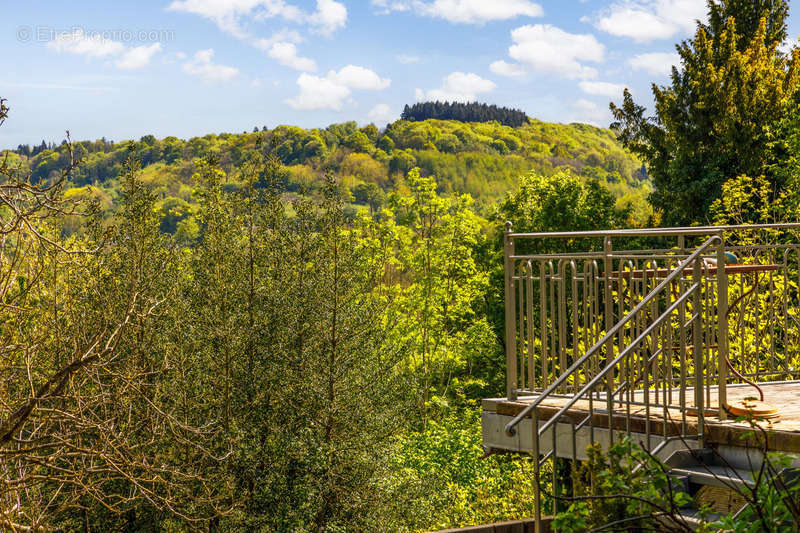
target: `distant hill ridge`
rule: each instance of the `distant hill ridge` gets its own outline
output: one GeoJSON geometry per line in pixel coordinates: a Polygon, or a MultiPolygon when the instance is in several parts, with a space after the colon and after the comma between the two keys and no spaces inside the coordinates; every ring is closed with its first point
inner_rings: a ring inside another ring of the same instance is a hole
{"type": "MultiPolygon", "coordinates": [[[[170,137],[158,139],[151,135],[143,136],[135,149],[143,165],[142,175],[164,199],[192,203],[194,160],[213,154],[235,187],[236,169],[254,149],[272,152],[286,165],[286,187],[289,192],[304,191],[312,193],[321,187],[323,173],[330,171],[339,177],[343,189],[355,208],[381,205],[389,191],[404,187],[404,176],[411,168],[419,167],[424,175],[435,175],[441,193],[468,193],[474,197],[479,208],[486,208],[516,187],[519,176],[534,171],[548,176],[563,168],[605,184],[621,202],[646,206],[644,199],[650,191],[650,185],[640,163],[621,147],[612,131],[585,124],[558,124],[529,119],[522,126],[512,127],[495,122],[468,122],[429,119],[417,121],[398,120],[381,131],[374,125],[360,127],[354,122],[333,124],[325,128],[304,129],[294,126],[279,126],[272,129],[256,128],[255,132],[211,134],[186,140],[170,137]]],[[[92,186],[95,191],[103,191],[104,201],[115,202],[121,165],[127,155],[126,143],[114,143],[102,140],[73,142],[74,153],[84,161],[73,177],[74,187],[92,186]]],[[[20,149],[10,154],[31,170],[34,179],[46,180],[67,163],[66,147],[49,145],[28,156],[20,149]]]]}
{"type": "Polygon", "coordinates": [[[518,127],[528,122],[529,118],[523,111],[476,102],[467,103],[434,101],[436,102],[424,102],[416,103],[411,106],[406,105],[401,115],[401,119],[418,121],[430,119],[453,120],[464,122],[484,122],[495,121],[507,126],[518,127]]]}

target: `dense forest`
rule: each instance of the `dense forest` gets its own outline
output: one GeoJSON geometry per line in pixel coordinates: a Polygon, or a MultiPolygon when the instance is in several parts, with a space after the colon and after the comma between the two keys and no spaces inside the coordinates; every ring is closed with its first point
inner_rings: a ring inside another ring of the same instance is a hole
{"type": "MultiPolygon", "coordinates": [[[[787,2],[776,0],[709,2],[710,22],[678,47],[683,59],[669,86],[654,86],[658,115],[650,119],[627,91],[615,112],[614,130],[530,121],[514,127],[494,121],[400,120],[381,130],[351,122],[310,130],[287,126],[238,134],[212,134],[187,140],[146,136],[135,142],[80,141],[7,151],[0,156],[0,517],[0,529],[11,531],[421,531],[527,517],[534,511],[531,463],[521,456],[495,455],[481,459],[480,398],[503,395],[505,384],[502,227],[508,219],[521,231],[584,230],[676,223],[743,223],[797,220],[800,213],[800,51],[785,52],[787,2]]],[[[642,519],[640,504],[654,488],[640,471],[626,494],[615,481],[623,473],[598,459],[597,476],[610,481],[596,503],[575,503],[560,518],[564,531],[581,531],[616,519],[642,519]]],[[[724,530],[760,531],[762,517],[754,516],[724,530]]],[[[0,99],[0,123],[14,119],[13,104],[0,99]]],[[[786,508],[788,499],[772,495],[770,501],[786,508]]]]}
{"type": "MultiPolygon", "coordinates": [[[[546,177],[566,170],[588,181],[598,181],[612,192],[620,209],[629,211],[628,225],[645,224],[653,214],[645,200],[653,189],[641,164],[620,146],[611,131],[582,124],[563,125],[532,121],[518,129],[491,123],[467,123],[433,120],[413,122],[400,120],[381,131],[372,125],[359,128],[355,122],[332,125],[324,129],[307,130],[289,125],[249,133],[209,135],[183,140],[172,137],[160,139],[147,135],[135,144],[135,153],[142,166],[142,179],[153,188],[164,216],[163,229],[171,232],[197,209],[193,177],[196,158],[214,157],[221,169],[232,176],[253,153],[273,156],[283,165],[283,185],[288,195],[321,193],[326,172],[337,176],[347,214],[384,208],[391,192],[407,190],[406,175],[412,168],[419,168],[421,176],[435,176],[439,194],[470,194],[480,214],[488,217],[493,204],[516,186],[520,176],[533,171],[546,177]]],[[[82,162],[69,176],[70,196],[91,196],[108,208],[118,203],[121,171],[129,154],[128,143],[113,143],[103,140],[72,142],[72,156],[82,162]]],[[[34,182],[51,180],[68,162],[70,155],[67,145],[46,146],[42,149],[23,146],[10,153],[16,162],[29,171],[34,182]]],[[[234,178],[227,187],[239,187],[234,178]]]]}
{"type": "Polygon", "coordinates": [[[449,120],[456,120],[464,122],[486,122],[495,121],[507,126],[518,127],[528,122],[529,118],[523,111],[476,102],[468,103],[435,101],[437,102],[422,102],[416,103],[411,106],[406,105],[401,115],[401,119],[417,121],[430,119],[449,120]]]}

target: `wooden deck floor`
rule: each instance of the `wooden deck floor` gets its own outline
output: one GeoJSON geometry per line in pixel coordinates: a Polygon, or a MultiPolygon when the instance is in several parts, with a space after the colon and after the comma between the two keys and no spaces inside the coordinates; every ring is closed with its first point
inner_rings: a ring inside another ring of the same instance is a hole
{"type": "MultiPolygon", "coordinates": [[[[780,417],[758,423],[767,430],[769,450],[800,453],[800,381],[759,384],[764,391],[765,401],[778,409],[780,417]]],[[[615,409],[610,421],[614,429],[624,430],[630,425],[631,431],[661,435],[677,435],[684,421],[679,409],[671,409],[665,414],[663,408],[651,408],[648,417],[643,406],[631,406],[630,419],[625,411],[615,409]]],[[[756,445],[757,441],[747,436],[754,434],[748,422],[732,420],[721,421],[715,416],[705,415],[705,430],[706,442],[713,444],[722,444],[734,446],[756,445]]],[[[519,413],[534,397],[523,397],[514,402],[503,399],[483,400],[483,410],[513,416],[519,413]]],[[[537,415],[540,421],[550,419],[567,402],[568,398],[548,398],[537,409],[537,415]]],[[[748,397],[757,397],[757,393],[750,385],[729,385],[727,389],[728,403],[748,397]]],[[[580,423],[588,414],[588,401],[580,401],[568,411],[562,421],[580,423]]],[[[605,409],[605,400],[594,402],[593,426],[603,428],[609,427],[609,418],[605,409]]],[[[685,422],[690,432],[697,428],[697,416],[687,416],[685,422]]],[[[716,410],[718,405],[717,390],[712,388],[710,408],[716,410]]],[[[693,390],[687,391],[686,406],[693,406],[693,390]]],[[[673,391],[674,398],[672,403],[677,404],[677,391],[673,391]]],[[[639,390],[637,400],[643,399],[643,393],[639,390]]]]}

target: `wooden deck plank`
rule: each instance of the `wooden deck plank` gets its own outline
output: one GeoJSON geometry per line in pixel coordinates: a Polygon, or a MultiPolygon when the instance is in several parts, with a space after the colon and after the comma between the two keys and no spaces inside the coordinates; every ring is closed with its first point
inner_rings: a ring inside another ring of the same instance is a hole
{"type": "MultiPolygon", "coordinates": [[[[768,431],[769,449],[800,454],[800,382],[759,383],[764,392],[765,401],[778,409],[781,418],[758,423],[768,431]]],[[[670,409],[665,420],[662,407],[651,408],[650,416],[646,418],[644,406],[631,406],[631,421],[617,403],[610,423],[615,430],[625,430],[629,422],[632,432],[644,433],[649,419],[650,432],[655,435],[679,435],[682,418],[679,409],[670,409]]],[[[707,415],[705,419],[706,440],[710,443],[738,446],[754,446],[757,442],[751,437],[752,429],[746,421],[727,420],[723,422],[707,415]]],[[[549,420],[568,402],[570,398],[548,398],[537,409],[537,415],[540,421],[549,420]]],[[[512,401],[501,401],[493,404],[497,414],[515,416],[521,412],[533,397],[512,401]]],[[[589,411],[589,401],[581,400],[566,412],[562,421],[579,423],[585,419],[589,411]]],[[[727,389],[728,401],[758,396],[756,391],[749,385],[729,385],[727,389]]],[[[604,400],[594,400],[593,426],[608,429],[609,423],[604,400]]],[[[695,433],[697,426],[697,416],[686,416],[688,433],[695,433]]],[[[711,389],[711,407],[717,409],[717,390],[711,389]]],[[[689,408],[694,405],[693,390],[687,392],[686,404],[689,408]]],[[[643,391],[637,391],[637,400],[643,400],[643,391]]],[[[677,399],[677,390],[672,393],[677,399]]]]}

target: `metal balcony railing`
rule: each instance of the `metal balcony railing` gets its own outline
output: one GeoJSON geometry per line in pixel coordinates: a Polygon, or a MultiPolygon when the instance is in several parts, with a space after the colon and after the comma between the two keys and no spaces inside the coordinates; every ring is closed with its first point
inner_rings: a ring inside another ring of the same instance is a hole
{"type": "MultiPolygon", "coordinates": [[[[575,458],[577,432],[588,429],[590,442],[597,442],[595,428],[602,428],[606,444],[623,435],[645,435],[641,445],[654,454],[672,439],[693,439],[702,444],[706,416],[724,419],[728,383],[796,379],[800,373],[800,238],[800,224],[549,233],[514,233],[508,223],[505,234],[507,395],[509,400],[524,399],[528,404],[505,428],[513,436],[523,418],[531,417],[537,491],[541,469],[547,461],[553,461],[553,491],[557,494],[558,446],[569,448],[575,458]],[[541,421],[538,408],[546,403],[557,406],[556,413],[541,421]],[[553,439],[550,451],[540,455],[542,438],[553,439]]],[[[542,515],[537,494],[537,521],[542,515]]]]}

